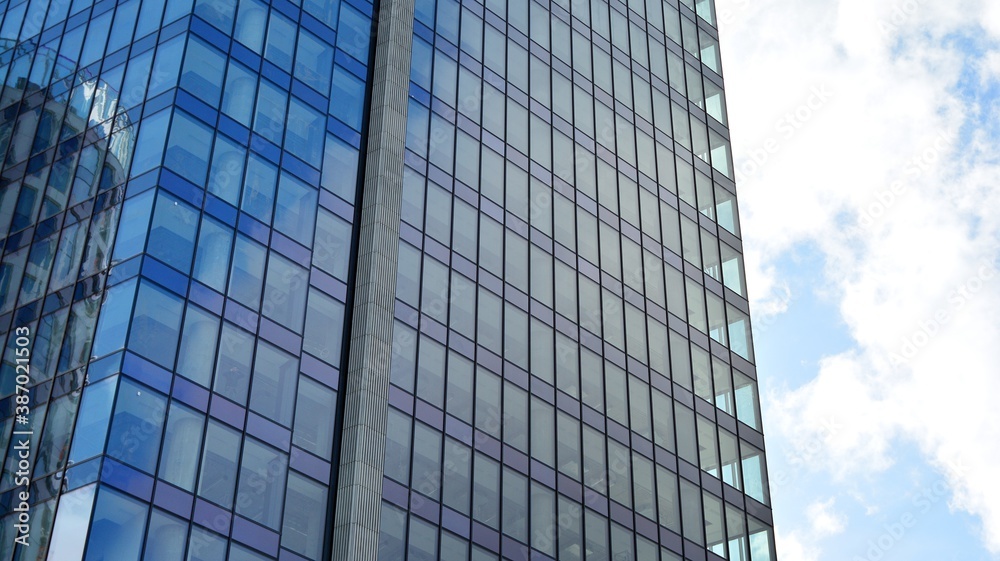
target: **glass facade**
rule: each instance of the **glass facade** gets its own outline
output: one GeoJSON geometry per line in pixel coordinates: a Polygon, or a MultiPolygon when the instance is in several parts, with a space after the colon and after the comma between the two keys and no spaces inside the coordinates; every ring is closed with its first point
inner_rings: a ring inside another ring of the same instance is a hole
{"type": "Polygon", "coordinates": [[[379,559],[566,560],[774,560],[761,430],[715,19],[711,1],[677,1],[416,0],[410,80],[388,435],[379,559]]]}
{"type": "Polygon", "coordinates": [[[327,540],[344,329],[373,9],[367,0],[276,2],[221,0],[12,0],[0,2],[0,182],[0,325],[6,345],[0,383],[0,444],[6,461],[0,484],[0,560],[194,560],[323,559],[327,540]],[[14,543],[15,454],[15,393],[14,327],[31,328],[31,425],[36,455],[30,477],[32,528],[29,547],[14,543]]]}
{"type": "MultiPolygon", "coordinates": [[[[4,342],[0,381],[0,560],[329,560],[349,339],[376,335],[350,332],[365,166],[378,6],[363,0],[0,0],[0,341],[4,342]],[[29,546],[14,541],[16,482],[16,355],[18,326],[31,331],[32,531],[29,546]]],[[[776,560],[714,7],[711,0],[416,0],[413,14],[398,249],[389,387],[381,511],[362,523],[379,528],[378,560],[776,560]]]]}

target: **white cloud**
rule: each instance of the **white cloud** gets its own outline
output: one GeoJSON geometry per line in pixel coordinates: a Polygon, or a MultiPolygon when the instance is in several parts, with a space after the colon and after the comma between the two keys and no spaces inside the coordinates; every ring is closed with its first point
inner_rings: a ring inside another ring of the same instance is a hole
{"type": "Polygon", "coordinates": [[[811,540],[802,537],[795,532],[783,533],[779,531],[776,534],[776,548],[780,555],[782,561],[819,561],[818,552],[815,546],[809,545],[811,540]]]}
{"type": "MultiPolygon", "coordinates": [[[[730,119],[741,196],[751,304],[755,312],[780,313],[798,296],[782,292],[789,286],[777,261],[802,244],[818,248],[827,262],[815,282],[835,297],[842,321],[855,343],[851,350],[821,360],[813,379],[800,387],[778,390],[766,395],[771,452],[778,437],[799,469],[825,471],[838,480],[884,471],[893,465],[892,444],[912,441],[944,475],[954,492],[950,505],[980,517],[984,545],[1000,555],[1000,486],[995,485],[995,466],[1000,465],[1000,420],[994,408],[1000,385],[994,354],[1000,343],[1000,273],[995,269],[1000,248],[1000,171],[995,140],[985,128],[979,108],[959,96],[967,64],[984,80],[1000,78],[1000,3],[987,0],[930,1],[819,0],[807,2],[767,0],[718,0],[730,119]],[[971,44],[977,49],[974,61],[966,50],[971,44]]],[[[800,559],[818,559],[786,532],[785,537],[800,559]]],[[[803,325],[801,330],[824,334],[826,325],[803,325]]],[[[776,379],[779,374],[761,369],[762,377],[776,379]]]]}
{"type": "Polygon", "coordinates": [[[814,537],[819,538],[824,538],[834,536],[843,532],[846,526],[846,518],[841,514],[835,511],[835,498],[832,497],[824,501],[818,501],[811,504],[807,509],[806,513],[810,523],[814,537]]]}

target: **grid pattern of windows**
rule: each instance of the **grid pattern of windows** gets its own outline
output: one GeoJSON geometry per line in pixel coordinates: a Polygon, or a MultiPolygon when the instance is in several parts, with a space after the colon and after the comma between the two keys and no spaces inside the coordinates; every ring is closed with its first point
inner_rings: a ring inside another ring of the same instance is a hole
{"type": "Polygon", "coordinates": [[[766,477],[734,185],[712,1],[700,1],[417,0],[413,35],[393,362],[380,559],[689,559],[774,560],[766,477]]]}
{"type": "MultiPolygon", "coordinates": [[[[369,1],[147,0],[13,0],[0,3],[0,340],[5,341],[0,386],[0,448],[14,447],[14,327],[29,326],[32,334],[32,445],[39,453],[31,469],[32,538],[27,549],[8,535],[14,519],[2,517],[0,559],[118,559],[209,560],[322,559],[327,535],[339,377],[373,8],[369,1]]],[[[16,465],[7,463],[0,478],[0,504],[10,504],[16,465]]]]}

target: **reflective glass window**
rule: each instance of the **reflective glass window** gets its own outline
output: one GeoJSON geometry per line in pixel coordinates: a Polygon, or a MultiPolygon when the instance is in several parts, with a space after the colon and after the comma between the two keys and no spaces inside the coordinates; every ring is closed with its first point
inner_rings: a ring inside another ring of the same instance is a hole
{"type": "Polygon", "coordinates": [[[210,418],[205,438],[198,482],[198,496],[218,504],[228,509],[232,507],[236,482],[237,460],[239,456],[241,439],[239,432],[210,418]]]}
{"type": "Polygon", "coordinates": [[[261,340],[258,344],[255,358],[250,408],[264,417],[284,426],[291,426],[294,405],[298,367],[298,359],[261,340]]]}
{"type": "Polygon", "coordinates": [[[123,561],[138,561],[142,546],[142,538],[146,523],[146,515],[150,508],[146,504],[104,485],[97,496],[97,504],[94,511],[88,544],[86,561],[100,561],[104,559],[119,559],[123,561]]]}
{"type": "Polygon", "coordinates": [[[276,531],[280,523],[285,487],[285,481],[288,458],[283,454],[248,437],[245,441],[240,467],[240,475],[238,487],[238,495],[242,499],[235,504],[237,513],[276,531]]]}

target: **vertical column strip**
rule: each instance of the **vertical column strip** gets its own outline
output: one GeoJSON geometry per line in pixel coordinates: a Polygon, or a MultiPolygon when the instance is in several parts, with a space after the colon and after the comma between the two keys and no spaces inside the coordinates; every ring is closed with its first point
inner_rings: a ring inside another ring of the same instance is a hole
{"type": "Polygon", "coordinates": [[[364,182],[362,190],[353,310],[346,377],[340,454],[333,525],[332,559],[337,560],[373,560],[377,559],[392,342],[393,316],[398,258],[398,245],[409,74],[411,56],[414,8],[414,0],[381,0],[372,27],[376,42],[364,182]]]}

